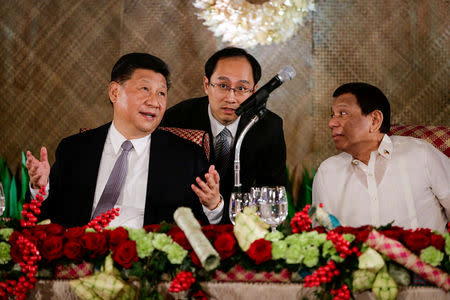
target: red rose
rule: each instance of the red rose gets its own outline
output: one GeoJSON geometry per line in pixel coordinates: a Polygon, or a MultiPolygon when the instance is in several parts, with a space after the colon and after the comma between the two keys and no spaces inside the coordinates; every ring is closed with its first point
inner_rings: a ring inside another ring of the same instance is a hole
{"type": "Polygon", "coordinates": [[[170,236],[171,236],[172,239],[186,250],[190,251],[191,249],[192,251],[192,247],[186,237],[183,231],[182,232],[180,228],[179,230],[171,230],[166,234],[170,236]]]}
{"type": "Polygon", "coordinates": [[[146,231],[147,232],[159,232],[161,228],[160,224],[153,224],[149,225],[145,225],[144,228],[146,231]]]}
{"type": "Polygon", "coordinates": [[[81,238],[84,234],[85,232],[85,228],[83,227],[74,227],[67,229],[64,233],[64,237],[69,240],[72,239],[77,239],[81,238]]]}
{"type": "Polygon", "coordinates": [[[203,291],[199,289],[198,291],[192,294],[192,298],[196,300],[206,300],[208,299],[207,295],[203,291]]]}
{"type": "Polygon", "coordinates": [[[236,241],[235,236],[229,233],[225,232],[218,237],[214,243],[214,245],[219,254],[221,258],[221,259],[225,259],[236,253],[237,250],[236,245],[236,241]]]}
{"type": "Polygon", "coordinates": [[[431,240],[429,236],[426,233],[418,231],[414,231],[416,232],[411,232],[408,234],[404,236],[406,246],[412,251],[417,253],[421,250],[425,248],[430,244],[431,240]]]}
{"type": "Polygon", "coordinates": [[[93,232],[89,232],[84,234],[81,238],[81,240],[86,250],[90,251],[91,253],[90,257],[93,258],[106,254],[108,250],[108,245],[107,240],[104,234],[102,233],[93,232]]]}
{"type": "Polygon", "coordinates": [[[81,260],[82,256],[83,256],[84,250],[82,243],[78,240],[72,239],[65,243],[63,252],[65,256],[69,259],[74,260],[81,260]]]}
{"type": "Polygon", "coordinates": [[[205,235],[210,241],[214,241],[215,240],[217,236],[216,225],[207,225],[202,227],[202,231],[205,235]]]}
{"type": "Polygon", "coordinates": [[[110,246],[113,250],[121,243],[128,240],[129,238],[129,236],[127,230],[122,227],[119,227],[113,230],[106,231],[109,237],[110,246]]]}
{"type": "Polygon", "coordinates": [[[230,224],[226,224],[224,225],[215,225],[215,228],[216,232],[221,233],[225,232],[232,233],[233,235],[234,230],[234,226],[230,224]]]}
{"type": "Polygon", "coordinates": [[[42,230],[43,230],[49,235],[62,235],[64,232],[64,227],[58,224],[52,223],[51,223],[47,225],[42,225],[42,230]]]}
{"type": "Polygon", "coordinates": [[[11,258],[13,259],[14,263],[19,263],[23,261],[22,253],[17,245],[11,245],[10,254],[11,258]]]}
{"type": "Polygon", "coordinates": [[[436,234],[432,234],[431,237],[431,246],[435,247],[436,249],[441,250],[444,248],[445,244],[445,240],[442,235],[436,234]]]}
{"type": "Polygon", "coordinates": [[[385,236],[397,241],[402,242],[403,232],[403,230],[388,229],[390,230],[385,230],[381,232],[385,236]]]}
{"type": "Polygon", "coordinates": [[[321,233],[325,233],[327,232],[325,227],[321,226],[316,226],[318,227],[311,228],[306,231],[315,231],[319,233],[319,234],[321,233]]]}
{"type": "Polygon", "coordinates": [[[63,240],[61,236],[51,236],[44,240],[40,249],[42,256],[46,258],[49,262],[57,259],[62,257],[63,255],[63,240]]]}
{"type": "Polygon", "coordinates": [[[190,254],[191,259],[194,264],[199,267],[202,267],[201,263],[198,257],[195,252],[196,251],[191,251],[190,254]]]}
{"type": "Polygon", "coordinates": [[[271,242],[264,239],[258,239],[253,242],[250,246],[246,253],[254,260],[256,264],[258,264],[262,263],[271,259],[271,242]]]}
{"type": "Polygon", "coordinates": [[[113,260],[123,267],[128,269],[131,268],[133,262],[137,262],[138,261],[138,257],[136,247],[136,243],[135,241],[127,240],[119,245],[115,250],[112,255],[113,260]]]}

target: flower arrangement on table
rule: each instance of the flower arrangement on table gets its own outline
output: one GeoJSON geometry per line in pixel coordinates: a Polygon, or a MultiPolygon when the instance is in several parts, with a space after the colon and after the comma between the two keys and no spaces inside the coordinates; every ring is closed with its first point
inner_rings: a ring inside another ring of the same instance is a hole
{"type": "Polygon", "coordinates": [[[447,291],[450,289],[450,233],[442,234],[425,229],[411,230],[390,226],[376,230],[369,226],[356,228],[339,226],[334,229],[330,222],[323,223],[328,227],[311,227],[312,222],[309,215],[312,211],[308,205],[292,219],[289,227],[281,231],[269,232],[267,226],[250,207],[236,217],[236,225],[210,225],[201,227],[188,208],[178,209],[174,216],[178,226],[166,224],[146,226],[141,229],[119,228],[107,228],[108,223],[120,212],[113,210],[92,221],[86,226],[66,229],[57,224],[36,225],[35,215],[39,212],[41,198],[37,197],[32,203],[24,206],[23,219],[20,223],[22,229],[13,221],[4,223],[0,232],[0,299],[7,299],[11,294],[17,299],[25,299],[27,292],[32,289],[38,278],[73,278],[70,282],[73,291],[82,299],[132,299],[136,298],[156,299],[160,296],[157,288],[160,281],[171,281],[168,291],[178,298],[207,299],[208,295],[201,289],[199,282],[214,280],[236,280],[236,272],[265,273],[263,280],[303,282],[305,288],[316,287],[325,299],[349,299],[353,292],[371,290],[380,299],[395,299],[399,285],[410,285],[412,272],[420,274],[425,279],[447,291]]]}

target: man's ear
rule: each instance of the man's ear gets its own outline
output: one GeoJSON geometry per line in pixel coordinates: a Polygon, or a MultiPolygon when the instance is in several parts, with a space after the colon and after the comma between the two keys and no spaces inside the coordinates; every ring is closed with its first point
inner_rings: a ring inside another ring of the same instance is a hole
{"type": "Polygon", "coordinates": [[[119,92],[120,84],[114,81],[111,81],[109,85],[109,96],[111,103],[115,103],[117,101],[119,94],[119,92]]]}
{"type": "Polygon", "coordinates": [[[372,119],[372,123],[370,127],[370,132],[379,132],[381,126],[383,121],[383,113],[379,110],[374,110],[374,111],[370,113],[372,119]]]}
{"type": "Polygon", "coordinates": [[[208,91],[209,81],[207,77],[205,75],[203,78],[203,85],[205,93],[208,95],[208,91]]]}

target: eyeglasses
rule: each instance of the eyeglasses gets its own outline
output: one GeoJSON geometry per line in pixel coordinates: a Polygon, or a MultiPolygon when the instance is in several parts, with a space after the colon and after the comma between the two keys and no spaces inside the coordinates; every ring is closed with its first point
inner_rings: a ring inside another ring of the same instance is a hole
{"type": "Polygon", "coordinates": [[[224,83],[209,83],[209,85],[213,87],[218,93],[222,94],[226,94],[231,90],[234,92],[235,96],[239,97],[244,96],[254,91],[254,89],[250,89],[244,86],[239,86],[235,88],[233,88],[230,86],[224,83]]]}

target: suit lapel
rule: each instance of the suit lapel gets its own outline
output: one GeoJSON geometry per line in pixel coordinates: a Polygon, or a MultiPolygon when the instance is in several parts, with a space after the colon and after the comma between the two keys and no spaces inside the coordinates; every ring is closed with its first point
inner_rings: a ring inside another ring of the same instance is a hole
{"type": "MultiPolygon", "coordinates": [[[[111,123],[109,123],[92,132],[89,142],[90,151],[86,151],[85,162],[82,176],[86,179],[82,180],[85,182],[85,189],[86,193],[85,197],[81,197],[80,201],[85,201],[85,203],[81,204],[84,207],[89,208],[89,219],[91,212],[92,208],[94,199],[99,167],[109,127],[110,127],[111,123]]],[[[90,132],[86,133],[90,135],[90,132]]]]}
{"type": "Polygon", "coordinates": [[[150,154],[147,185],[146,198],[144,221],[144,224],[148,224],[153,223],[151,216],[151,212],[150,208],[152,207],[153,197],[151,196],[151,192],[157,190],[154,188],[161,184],[162,178],[167,178],[160,172],[166,172],[167,168],[167,164],[166,151],[168,148],[167,141],[161,131],[157,129],[151,134],[150,154]]]}

